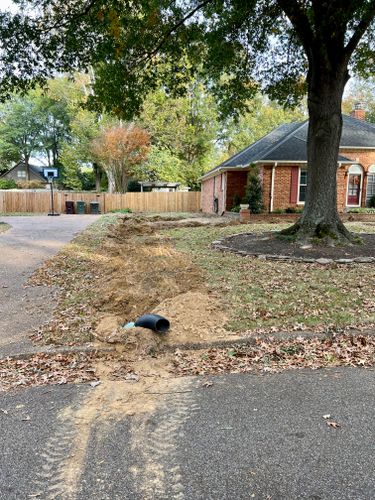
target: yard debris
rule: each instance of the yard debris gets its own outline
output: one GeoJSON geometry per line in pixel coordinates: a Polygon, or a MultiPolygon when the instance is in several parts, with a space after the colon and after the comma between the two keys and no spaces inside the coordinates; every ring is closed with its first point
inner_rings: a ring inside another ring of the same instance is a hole
{"type": "MultiPolygon", "coordinates": [[[[258,339],[255,346],[235,346],[229,349],[217,348],[201,351],[180,352],[175,353],[174,360],[170,368],[171,372],[181,375],[203,375],[228,372],[238,373],[243,372],[262,372],[275,373],[287,369],[298,369],[305,368],[316,369],[324,367],[345,366],[369,367],[375,365],[375,337],[341,335],[330,339],[304,339],[300,338],[293,341],[283,341],[276,338],[266,341],[258,339]]],[[[330,414],[323,416],[329,418],[330,414]]]]}
{"type": "Polygon", "coordinates": [[[202,387],[207,388],[213,386],[213,382],[211,381],[206,381],[202,383],[201,386],[202,387]]]}
{"type": "Polygon", "coordinates": [[[87,371],[94,360],[94,355],[79,353],[51,355],[43,353],[34,355],[27,359],[16,359],[8,358],[0,360],[0,392],[20,387],[43,386],[53,384],[57,385],[62,384],[82,382],[88,382],[97,379],[94,371],[87,371]]]}
{"type": "Polygon", "coordinates": [[[334,421],[330,421],[328,419],[326,422],[327,426],[334,428],[339,428],[341,427],[340,424],[334,421]]]}
{"type": "Polygon", "coordinates": [[[90,386],[94,388],[101,384],[101,381],[100,380],[96,380],[91,382],[90,381],[90,386]]]}
{"type": "Polygon", "coordinates": [[[331,415],[329,414],[325,414],[324,416],[323,414],[323,419],[327,419],[326,420],[331,418],[331,415]]]}

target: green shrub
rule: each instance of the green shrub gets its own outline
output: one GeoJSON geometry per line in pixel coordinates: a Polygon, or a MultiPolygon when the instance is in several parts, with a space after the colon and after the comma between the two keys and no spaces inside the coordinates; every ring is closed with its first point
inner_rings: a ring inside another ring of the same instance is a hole
{"type": "Polygon", "coordinates": [[[132,210],[130,208],[126,208],[124,209],[116,209],[109,211],[112,213],[132,213],[132,210]]]}
{"type": "Polygon", "coordinates": [[[375,208],[375,195],[373,195],[370,199],[368,203],[368,207],[373,208],[375,208]]]}
{"type": "Polygon", "coordinates": [[[0,179],[0,189],[16,189],[17,187],[17,186],[16,182],[12,179],[0,179]]]}
{"type": "Polygon", "coordinates": [[[272,214],[284,214],[285,212],[285,210],[283,209],[274,209],[272,212],[272,214]]]}
{"type": "Polygon", "coordinates": [[[239,204],[237,205],[232,207],[230,211],[235,213],[239,213],[240,211],[240,206],[239,204]]]}
{"type": "Polygon", "coordinates": [[[375,208],[368,208],[356,207],[358,208],[353,208],[348,211],[348,213],[352,213],[367,214],[374,214],[375,212],[375,208]]]}
{"type": "Polygon", "coordinates": [[[259,169],[255,166],[251,166],[251,169],[248,174],[246,192],[246,201],[249,205],[250,212],[254,214],[258,214],[263,211],[262,194],[262,185],[259,173],[259,169]]]}

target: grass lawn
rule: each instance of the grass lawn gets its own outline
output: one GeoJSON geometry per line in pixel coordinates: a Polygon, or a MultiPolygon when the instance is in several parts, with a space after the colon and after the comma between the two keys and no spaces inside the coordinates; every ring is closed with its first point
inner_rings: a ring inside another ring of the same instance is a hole
{"type": "MultiPolygon", "coordinates": [[[[259,232],[282,229],[286,225],[254,224],[243,226],[232,226],[221,228],[211,228],[205,227],[178,229],[169,232],[178,250],[188,253],[196,265],[203,269],[206,275],[208,286],[224,297],[231,315],[225,327],[236,332],[249,332],[296,331],[305,329],[319,331],[330,329],[337,330],[349,327],[372,327],[375,323],[375,296],[374,292],[375,274],[375,266],[370,264],[356,264],[352,265],[334,264],[327,266],[312,264],[268,261],[215,251],[210,248],[210,243],[224,236],[242,232],[259,232]]],[[[375,232],[375,225],[355,222],[346,224],[350,230],[356,232],[375,232]]]]}
{"type": "Polygon", "coordinates": [[[0,222],[0,233],[6,232],[6,231],[10,229],[11,226],[9,224],[2,222],[0,222]]]}

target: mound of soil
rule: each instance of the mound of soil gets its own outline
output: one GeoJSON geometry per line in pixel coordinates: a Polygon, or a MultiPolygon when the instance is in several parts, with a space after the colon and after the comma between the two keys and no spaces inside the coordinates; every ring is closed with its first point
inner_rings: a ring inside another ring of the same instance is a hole
{"type": "Polygon", "coordinates": [[[373,258],[375,263],[375,234],[360,234],[363,244],[355,244],[347,246],[337,246],[333,247],[321,245],[303,245],[280,238],[277,234],[269,232],[260,234],[250,233],[244,233],[236,235],[221,240],[215,246],[219,249],[237,252],[246,255],[287,258],[299,260],[305,259],[310,260],[326,259],[345,262],[350,260],[354,260],[360,262],[370,262],[373,258]]]}

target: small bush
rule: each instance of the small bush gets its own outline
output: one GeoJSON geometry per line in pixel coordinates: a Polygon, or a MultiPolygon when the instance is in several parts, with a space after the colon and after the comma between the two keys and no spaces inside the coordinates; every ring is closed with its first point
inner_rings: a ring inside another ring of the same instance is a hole
{"type": "Polygon", "coordinates": [[[274,209],[272,212],[272,214],[284,214],[285,212],[285,210],[283,209],[274,209]]]}
{"type": "Polygon", "coordinates": [[[230,211],[234,213],[239,213],[240,211],[240,206],[239,204],[237,205],[232,207],[230,211]]]}
{"type": "Polygon", "coordinates": [[[17,186],[16,182],[12,179],[0,179],[0,189],[5,189],[3,190],[10,189],[16,189],[17,187],[17,186]]]}
{"type": "Polygon", "coordinates": [[[45,188],[45,184],[39,181],[33,180],[29,181],[20,181],[16,183],[16,187],[17,187],[20,189],[43,189],[45,188]]]}
{"type": "Polygon", "coordinates": [[[359,207],[357,208],[353,208],[348,211],[348,213],[369,214],[374,214],[375,212],[375,208],[365,208],[359,207]]]}
{"type": "Polygon", "coordinates": [[[132,213],[132,210],[130,208],[126,208],[124,209],[116,209],[109,211],[112,213],[132,213]]]}
{"type": "Polygon", "coordinates": [[[368,207],[373,208],[375,208],[375,195],[373,195],[370,199],[368,203],[368,207]]]}

